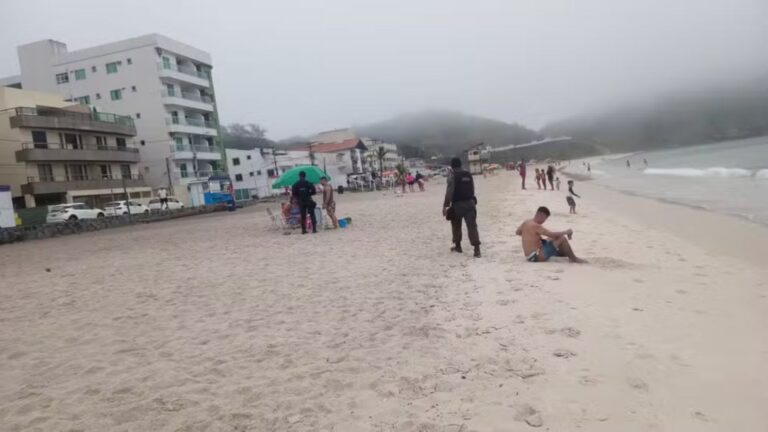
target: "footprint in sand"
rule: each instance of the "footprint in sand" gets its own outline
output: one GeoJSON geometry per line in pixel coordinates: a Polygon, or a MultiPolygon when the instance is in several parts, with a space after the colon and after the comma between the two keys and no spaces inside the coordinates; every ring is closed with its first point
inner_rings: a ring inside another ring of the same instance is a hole
{"type": "Polygon", "coordinates": [[[558,349],[556,349],[553,353],[554,357],[564,358],[566,359],[571,358],[576,356],[578,355],[574,352],[568,349],[562,348],[558,349]]]}
{"type": "Polygon", "coordinates": [[[637,283],[644,283],[646,282],[642,279],[638,278],[634,278],[633,281],[637,283]]]}
{"type": "Polygon", "coordinates": [[[715,422],[717,421],[709,417],[703,413],[699,411],[696,411],[692,413],[692,417],[703,422],[707,422],[707,423],[711,422],[715,422]]]}
{"type": "Polygon", "coordinates": [[[648,384],[643,380],[639,378],[635,377],[628,377],[627,382],[630,387],[640,392],[644,393],[648,392],[649,388],[648,384]]]}
{"type": "Polygon", "coordinates": [[[678,294],[684,295],[688,293],[686,290],[681,289],[677,289],[674,291],[678,294]]]}

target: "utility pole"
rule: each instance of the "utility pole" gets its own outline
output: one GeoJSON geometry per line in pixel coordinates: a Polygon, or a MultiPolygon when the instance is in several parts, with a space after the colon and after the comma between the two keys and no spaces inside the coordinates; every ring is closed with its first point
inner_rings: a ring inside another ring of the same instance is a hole
{"type": "Polygon", "coordinates": [[[165,159],[167,172],[168,182],[170,194],[173,196],[175,196],[174,194],[170,168],[169,161],[169,157],[166,157],[165,159]]]}

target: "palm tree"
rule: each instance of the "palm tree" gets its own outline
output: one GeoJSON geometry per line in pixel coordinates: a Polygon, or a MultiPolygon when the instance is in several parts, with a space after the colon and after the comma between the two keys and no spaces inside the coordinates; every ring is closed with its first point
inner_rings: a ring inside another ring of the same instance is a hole
{"type": "Polygon", "coordinates": [[[386,157],[386,156],[390,151],[382,146],[378,146],[373,154],[378,161],[379,163],[380,173],[380,177],[383,173],[383,162],[386,157]]]}

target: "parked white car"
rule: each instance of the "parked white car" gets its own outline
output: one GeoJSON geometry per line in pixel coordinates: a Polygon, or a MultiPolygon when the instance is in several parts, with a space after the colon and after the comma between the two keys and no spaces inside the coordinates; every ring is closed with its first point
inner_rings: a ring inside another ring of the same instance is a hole
{"type": "MultiPolygon", "coordinates": [[[[177,198],[173,197],[168,197],[168,210],[174,210],[184,208],[184,205],[177,198]]],[[[161,207],[160,198],[153,198],[149,201],[148,206],[150,210],[158,210],[165,209],[165,205],[161,207]]]]}
{"type": "Polygon", "coordinates": [[[107,216],[114,216],[129,215],[129,209],[131,215],[149,214],[150,211],[148,207],[135,201],[129,201],[124,200],[120,201],[109,202],[105,206],[105,211],[107,216]]]}
{"type": "Polygon", "coordinates": [[[101,218],[105,216],[105,210],[97,208],[93,209],[82,203],[74,203],[68,204],[54,205],[49,207],[49,211],[46,218],[46,223],[51,223],[69,221],[74,221],[80,219],[90,219],[101,218]]]}

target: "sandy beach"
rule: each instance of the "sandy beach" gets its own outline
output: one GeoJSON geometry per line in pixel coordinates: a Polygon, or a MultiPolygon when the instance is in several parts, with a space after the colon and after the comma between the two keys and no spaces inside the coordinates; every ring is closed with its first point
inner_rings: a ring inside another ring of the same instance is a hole
{"type": "Polygon", "coordinates": [[[579,181],[579,215],[568,215],[564,192],[520,191],[518,175],[504,172],[477,181],[483,259],[450,253],[450,225],[439,215],[445,180],[430,181],[427,192],[397,197],[383,193],[339,194],[337,215],[353,217],[352,228],[306,236],[284,235],[272,229],[263,204],[238,211],[0,247],[0,431],[158,431],[181,432],[224,431],[526,431],[768,431],[768,270],[765,265],[768,230],[736,219],[618,194],[579,181]],[[574,228],[574,251],[591,262],[587,266],[560,262],[526,264],[514,231],[541,204],[552,208],[551,228],[574,228]]]}

